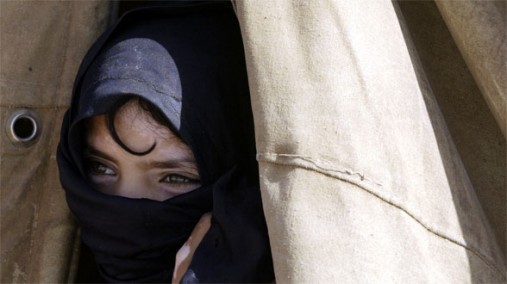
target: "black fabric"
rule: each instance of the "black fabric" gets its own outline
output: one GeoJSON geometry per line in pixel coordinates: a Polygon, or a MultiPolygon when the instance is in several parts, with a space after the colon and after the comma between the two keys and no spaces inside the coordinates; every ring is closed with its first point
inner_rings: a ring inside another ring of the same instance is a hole
{"type": "Polygon", "coordinates": [[[112,282],[170,282],[173,271],[175,253],[183,244],[204,212],[212,211],[212,225],[196,252],[184,281],[197,282],[268,282],[274,279],[270,249],[260,196],[252,119],[243,50],[238,23],[230,3],[214,2],[139,9],[128,13],[96,42],[84,59],[76,79],[71,107],[65,114],[57,156],[61,182],[66,192],[67,201],[81,228],[82,240],[94,253],[100,272],[105,279],[112,282]],[[133,95],[143,97],[161,110],[181,138],[193,150],[203,186],[190,192],[162,202],[145,199],[133,199],[103,194],[93,189],[87,180],[82,160],[83,144],[83,121],[92,116],[107,113],[121,99],[133,95]]]}

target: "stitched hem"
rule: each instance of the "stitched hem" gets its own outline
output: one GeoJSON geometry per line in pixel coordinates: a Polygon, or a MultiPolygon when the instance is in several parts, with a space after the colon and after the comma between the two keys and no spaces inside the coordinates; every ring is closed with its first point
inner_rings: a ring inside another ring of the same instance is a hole
{"type": "Polygon", "coordinates": [[[296,167],[317,172],[325,175],[334,178],[350,183],[364,190],[384,202],[400,210],[432,234],[451,242],[462,247],[476,256],[488,267],[499,275],[499,279],[505,281],[506,277],[500,268],[496,267],[493,260],[489,258],[479,249],[468,245],[450,236],[431,226],[420,217],[418,217],[402,205],[401,202],[394,200],[394,198],[383,195],[379,192],[382,188],[382,184],[372,180],[361,173],[344,168],[338,168],[335,163],[327,160],[319,159],[315,159],[311,157],[293,154],[257,153],[257,160],[260,162],[266,162],[276,164],[296,167]]]}

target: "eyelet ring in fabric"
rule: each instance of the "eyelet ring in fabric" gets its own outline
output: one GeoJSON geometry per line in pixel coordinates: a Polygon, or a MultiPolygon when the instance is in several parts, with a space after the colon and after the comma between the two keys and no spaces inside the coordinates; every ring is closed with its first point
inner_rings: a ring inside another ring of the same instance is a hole
{"type": "Polygon", "coordinates": [[[40,129],[40,124],[39,119],[36,113],[30,110],[24,109],[20,109],[11,114],[7,122],[6,128],[7,134],[12,143],[17,144],[26,145],[26,146],[30,145],[35,141],[38,136],[40,129]]]}

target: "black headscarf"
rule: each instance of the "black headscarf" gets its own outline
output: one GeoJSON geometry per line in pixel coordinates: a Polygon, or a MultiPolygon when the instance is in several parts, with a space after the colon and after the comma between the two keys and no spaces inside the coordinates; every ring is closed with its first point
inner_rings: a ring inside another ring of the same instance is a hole
{"type": "Polygon", "coordinates": [[[61,182],[66,192],[67,201],[81,228],[82,241],[93,251],[101,275],[110,282],[169,282],[172,276],[176,252],[184,243],[203,214],[212,210],[212,225],[194,255],[189,271],[183,280],[191,282],[266,282],[274,280],[270,249],[259,190],[252,118],[242,43],[238,24],[230,3],[214,3],[138,9],[130,12],[100,38],[87,54],[79,70],[74,87],[71,108],[65,113],[57,156],[61,182]],[[87,178],[82,159],[84,143],[84,121],[90,117],[110,112],[121,100],[132,95],[141,97],[157,107],[167,118],[175,131],[194,153],[202,186],[194,191],[161,202],[147,199],[134,199],[103,194],[92,187],[87,178]]]}

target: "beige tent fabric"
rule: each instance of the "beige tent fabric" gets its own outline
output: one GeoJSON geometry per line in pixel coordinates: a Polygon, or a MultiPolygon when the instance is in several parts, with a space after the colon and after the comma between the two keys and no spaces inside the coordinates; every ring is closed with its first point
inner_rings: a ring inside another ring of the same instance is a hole
{"type": "Polygon", "coordinates": [[[507,77],[506,73],[507,67],[507,1],[442,1],[438,0],[436,3],[448,27],[483,94],[504,135],[507,135],[506,127],[507,121],[506,113],[507,99],[507,77]]]}
{"type": "Polygon", "coordinates": [[[0,71],[0,103],[2,131],[0,153],[1,157],[0,176],[1,205],[0,252],[1,271],[0,283],[50,283],[65,282],[71,274],[71,261],[75,236],[75,228],[65,202],[63,191],[60,187],[55,158],[56,146],[59,140],[59,129],[64,110],[68,107],[74,77],[81,59],[91,44],[106,26],[110,18],[111,4],[105,1],[0,1],[0,48],[1,52],[0,71]],[[32,111],[39,121],[40,133],[35,142],[15,143],[9,137],[7,128],[10,117],[21,108],[32,111]]]}
{"type": "MultiPolygon", "coordinates": [[[[493,228],[497,239],[504,254],[506,247],[506,191],[507,187],[506,178],[506,149],[505,140],[485,100],[470,71],[444,22],[435,3],[428,1],[403,1],[399,3],[408,27],[410,36],[414,42],[415,48],[424,68],[424,73],[430,83],[446,122],[472,184],[482,205],[484,211],[493,228]]],[[[505,76],[505,70],[504,73],[495,76],[505,76]]]]}
{"type": "MultiPolygon", "coordinates": [[[[417,52],[426,45],[414,46],[402,12],[409,16],[418,14],[406,2],[400,12],[397,4],[387,1],[299,1],[295,0],[257,1],[235,1],[244,38],[254,114],[263,199],[274,257],[277,282],[318,283],[394,282],[398,283],[429,282],[438,283],[505,282],[505,250],[500,248],[442,114],[432,88],[437,88],[439,97],[445,83],[425,74],[425,69],[431,70],[428,53],[421,56],[417,52]]],[[[464,114],[452,109],[452,103],[443,103],[451,119],[464,114]]],[[[452,132],[465,137],[471,133],[453,125],[452,132]]],[[[501,186],[505,184],[505,163],[497,180],[501,186]]],[[[505,237],[505,217],[496,232],[505,237]]],[[[505,205],[498,205],[494,210],[503,209],[499,215],[504,217],[505,205]]],[[[492,141],[505,147],[505,141],[500,133],[501,140],[492,141]]],[[[420,32],[413,37],[421,44],[420,32]]],[[[474,148],[460,145],[463,152],[474,148]]],[[[488,137],[498,137],[498,129],[488,137]]]]}
{"type": "MultiPolygon", "coordinates": [[[[506,181],[505,116],[505,2],[473,1],[405,1],[398,2],[363,0],[240,0],[234,2],[243,32],[255,120],[263,199],[273,252],[277,283],[437,282],[444,283],[490,282],[505,283],[506,181]]],[[[68,105],[75,72],[86,50],[114,16],[113,1],[0,1],[0,117],[3,130],[0,140],[0,283],[73,281],[75,230],[59,184],[55,160],[61,116],[68,105]],[[16,143],[9,138],[7,126],[11,115],[22,108],[32,111],[40,121],[40,133],[34,142],[16,143]]]]}

